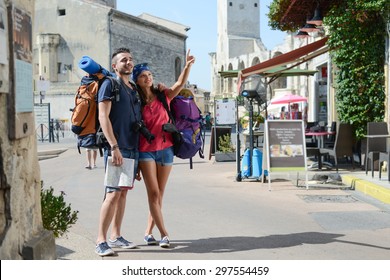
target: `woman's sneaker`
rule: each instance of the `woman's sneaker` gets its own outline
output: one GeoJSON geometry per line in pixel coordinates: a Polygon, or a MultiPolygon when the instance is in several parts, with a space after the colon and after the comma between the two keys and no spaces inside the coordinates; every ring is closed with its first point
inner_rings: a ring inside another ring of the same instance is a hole
{"type": "Polygon", "coordinates": [[[168,236],[163,237],[160,241],[159,244],[159,246],[162,248],[166,248],[170,247],[170,242],[168,236]]]}
{"type": "Polygon", "coordinates": [[[157,245],[157,242],[155,238],[154,238],[152,234],[150,234],[144,237],[145,244],[146,243],[148,245],[157,245]]]}
{"type": "Polygon", "coordinates": [[[132,249],[137,247],[137,245],[132,242],[128,241],[121,236],[120,236],[115,239],[116,240],[111,240],[109,239],[108,243],[111,247],[115,248],[132,249]]]}
{"type": "Polygon", "coordinates": [[[114,255],[115,253],[107,243],[108,242],[103,242],[96,245],[95,252],[97,254],[100,256],[107,256],[114,255]]]}

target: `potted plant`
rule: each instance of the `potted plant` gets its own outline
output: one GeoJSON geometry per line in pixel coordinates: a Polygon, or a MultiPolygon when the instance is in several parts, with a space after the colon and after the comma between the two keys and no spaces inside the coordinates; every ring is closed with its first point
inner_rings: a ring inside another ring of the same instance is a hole
{"type": "Polygon", "coordinates": [[[235,149],[234,145],[232,144],[230,135],[224,134],[226,135],[221,135],[218,139],[218,149],[215,154],[215,160],[218,162],[234,161],[236,160],[236,156],[235,149]]]}
{"type": "MultiPolygon", "coordinates": [[[[248,126],[249,124],[249,113],[245,113],[240,119],[240,124],[242,128],[242,129],[246,130],[247,129],[249,130],[248,126]]],[[[261,123],[264,123],[264,118],[261,114],[257,113],[254,113],[253,120],[253,125],[257,127],[259,127],[261,123]]]]}

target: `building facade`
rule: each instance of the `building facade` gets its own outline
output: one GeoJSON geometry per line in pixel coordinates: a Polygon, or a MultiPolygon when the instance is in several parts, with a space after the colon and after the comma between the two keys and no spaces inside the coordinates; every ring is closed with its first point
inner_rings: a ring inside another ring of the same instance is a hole
{"type": "MultiPolygon", "coordinates": [[[[282,54],[284,54],[313,42],[318,39],[319,35],[314,35],[309,38],[303,39],[297,38],[291,33],[287,33],[283,43],[270,50],[267,49],[262,42],[260,31],[260,9],[259,0],[244,1],[240,0],[217,0],[218,6],[218,36],[216,52],[211,54],[212,67],[211,76],[212,76],[211,103],[210,108],[212,105],[213,97],[218,96],[235,96],[239,95],[239,89],[237,89],[238,78],[230,77],[225,78],[221,77],[220,72],[232,70],[241,70],[268,60],[282,54]]],[[[273,98],[288,92],[304,96],[308,98],[308,110],[307,114],[308,121],[314,122],[321,121],[329,123],[333,120],[335,115],[330,98],[331,84],[328,76],[329,58],[327,53],[296,67],[303,69],[318,70],[317,74],[313,77],[309,76],[283,77],[277,79],[268,85],[267,101],[273,98]]]]}
{"type": "Polygon", "coordinates": [[[35,6],[36,20],[34,24],[34,81],[49,81],[48,89],[35,88],[35,102],[40,103],[40,93],[45,95],[42,102],[51,104],[51,117],[66,120],[70,119],[70,110],[74,105],[74,96],[81,79],[86,73],[78,67],[78,61],[86,54],[92,58],[106,69],[110,70],[112,51],[119,47],[127,47],[131,50],[135,63],[148,62],[154,74],[155,81],[170,85],[174,83],[184,67],[186,52],[187,26],[154,17],[146,14],[136,17],[116,10],[116,1],[58,0],[35,0],[35,6]]]}

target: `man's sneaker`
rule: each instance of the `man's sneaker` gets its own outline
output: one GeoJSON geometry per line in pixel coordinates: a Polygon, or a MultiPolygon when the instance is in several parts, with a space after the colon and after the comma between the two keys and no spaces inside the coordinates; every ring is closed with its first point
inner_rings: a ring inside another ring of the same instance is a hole
{"type": "Polygon", "coordinates": [[[96,244],[95,252],[100,256],[107,256],[114,255],[115,253],[107,243],[108,242],[103,242],[97,245],[96,244]]]}
{"type": "Polygon", "coordinates": [[[118,236],[115,240],[111,240],[109,239],[108,243],[111,247],[115,248],[132,249],[137,247],[137,245],[132,242],[128,241],[121,236],[119,238],[118,236]]]}
{"type": "Polygon", "coordinates": [[[147,245],[156,245],[157,243],[156,239],[154,238],[152,234],[151,234],[149,235],[148,235],[144,237],[144,241],[145,241],[147,245]]]}
{"type": "Polygon", "coordinates": [[[167,248],[170,247],[170,242],[168,236],[163,237],[160,241],[159,246],[163,248],[167,248]]]}

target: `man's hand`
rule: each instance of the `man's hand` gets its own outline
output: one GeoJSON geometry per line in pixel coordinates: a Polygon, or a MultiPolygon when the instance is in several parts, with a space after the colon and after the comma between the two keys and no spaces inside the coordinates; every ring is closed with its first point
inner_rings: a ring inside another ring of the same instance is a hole
{"type": "Polygon", "coordinates": [[[111,150],[112,162],[112,164],[115,166],[121,166],[123,163],[123,157],[119,149],[120,148],[115,148],[117,149],[111,150]]]}

